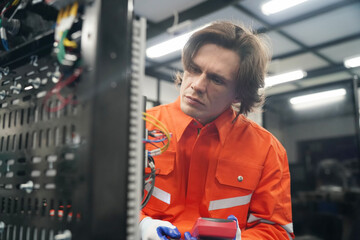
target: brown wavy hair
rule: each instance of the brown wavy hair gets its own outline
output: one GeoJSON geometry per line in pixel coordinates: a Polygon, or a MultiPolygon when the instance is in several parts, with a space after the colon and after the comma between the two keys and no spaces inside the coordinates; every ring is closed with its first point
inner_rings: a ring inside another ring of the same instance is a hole
{"type": "MultiPolygon", "coordinates": [[[[251,30],[241,25],[226,21],[212,23],[211,25],[196,32],[191,36],[182,51],[182,62],[184,70],[187,70],[191,63],[192,59],[203,45],[211,43],[233,51],[238,55],[240,60],[238,72],[236,76],[237,82],[236,90],[237,94],[237,99],[240,104],[232,105],[239,114],[248,114],[255,107],[261,106],[264,100],[264,96],[260,91],[260,89],[264,88],[264,80],[270,58],[269,46],[265,36],[256,34],[251,30]]],[[[177,73],[175,83],[181,86],[183,74],[177,73]]]]}

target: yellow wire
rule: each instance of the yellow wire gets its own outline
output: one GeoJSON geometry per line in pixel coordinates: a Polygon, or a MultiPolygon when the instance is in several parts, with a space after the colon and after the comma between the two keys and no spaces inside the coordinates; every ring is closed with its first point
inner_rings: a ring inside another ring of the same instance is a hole
{"type": "Polygon", "coordinates": [[[56,23],[59,24],[61,20],[63,17],[64,10],[62,9],[61,8],[58,14],[56,23]]]}
{"type": "Polygon", "coordinates": [[[170,135],[167,129],[164,124],[154,117],[153,116],[146,113],[142,113],[143,115],[152,119],[153,120],[148,119],[143,117],[144,120],[152,124],[156,127],[160,129],[166,136],[168,140],[167,144],[160,148],[162,153],[163,152],[167,150],[170,144],[170,135]],[[154,120],[155,122],[151,121],[154,120]]]}
{"type": "Polygon", "coordinates": [[[143,112],[143,115],[149,117],[154,120],[162,126],[164,130],[165,129],[167,133],[168,131],[164,124],[157,119],[151,115],[143,112]]]}
{"type": "Polygon", "coordinates": [[[153,116],[146,113],[143,113],[143,115],[146,115],[144,116],[149,117],[155,121],[165,130],[164,133],[169,140],[170,142],[170,137],[169,132],[165,126],[164,124],[154,117],[153,116]]]}
{"type": "Polygon", "coordinates": [[[68,5],[65,9],[63,13],[62,19],[63,18],[65,18],[69,16],[70,10],[70,6],[68,5]]]}
{"type": "Polygon", "coordinates": [[[12,4],[12,6],[14,6],[18,4],[20,0],[14,0],[12,4]]]}
{"type": "Polygon", "coordinates": [[[72,6],[70,11],[70,15],[76,17],[78,9],[78,4],[76,1],[72,6]]]}
{"type": "MultiPolygon", "coordinates": [[[[76,17],[78,10],[78,4],[76,1],[70,8],[70,5],[67,6],[66,9],[60,9],[60,10],[57,17],[57,25],[59,25],[62,20],[63,19],[69,16],[71,16],[76,17]]],[[[65,38],[63,42],[63,45],[67,47],[76,48],[77,48],[77,43],[74,41],[72,41],[67,38],[65,38]]]]}
{"type": "Polygon", "coordinates": [[[167,150],[170,140],[168,132],[165,132],[163,128],[154,122],[149,119],[147,119],[143,117],[143,121],[144,120],[150,123],[156,127],[160,129],[160,131],[162,131],[166,136],[168,140],[167,144],[163,146],[160,148],[161,152],[162,153],[167,150]]]}
{"type": "Polygon", "coordinates": [[[63,42],[63,45],[67,47],[76,48],[77,48],[77,43],[74,41],[72,41],[67,38],[65,38],[63,42]]]}

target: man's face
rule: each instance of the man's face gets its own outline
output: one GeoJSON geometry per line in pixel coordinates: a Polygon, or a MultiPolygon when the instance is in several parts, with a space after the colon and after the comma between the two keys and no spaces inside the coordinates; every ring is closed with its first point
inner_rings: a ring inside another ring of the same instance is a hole
{"type": "Polygon", "coordinates": [[[236,77],[239,66],[239,57],[234,51],[223,48],[214,44],[205,44],[200,48],[187,69],[184,69],[184,74],[180,90],[181,110],[186,114],[194,118],[203,124],[207,124],[215,119],[234,102],[236,102],[236,77]]]}

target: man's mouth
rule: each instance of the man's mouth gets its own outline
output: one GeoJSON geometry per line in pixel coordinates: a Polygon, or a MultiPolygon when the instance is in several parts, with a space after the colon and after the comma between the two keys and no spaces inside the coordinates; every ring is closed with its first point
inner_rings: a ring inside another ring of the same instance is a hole
{"type": "Polygon", "coordinates": [[[203,105],[205,104],[200,100],[198,98],[189,96],[185,96],[185,98],[186,98],[191,102],[197,103],[203,105]]]}

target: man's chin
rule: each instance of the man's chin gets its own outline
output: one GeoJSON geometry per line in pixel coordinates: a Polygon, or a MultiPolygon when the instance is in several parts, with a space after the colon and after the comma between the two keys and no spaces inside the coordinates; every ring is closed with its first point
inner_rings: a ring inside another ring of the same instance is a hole
{"type": "Polygon", "coordinates": [[[199,114],[199,110],[194,108],[190,106],[188,106],[185,104],[181,104],[181,109],[183,113],[191,117],[196,119],[197,118],[199,114]]]}

